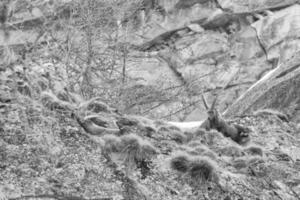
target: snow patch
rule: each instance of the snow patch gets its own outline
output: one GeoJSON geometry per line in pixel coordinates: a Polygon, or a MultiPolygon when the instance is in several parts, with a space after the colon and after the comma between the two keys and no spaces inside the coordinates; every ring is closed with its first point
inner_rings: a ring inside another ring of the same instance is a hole
{"type": "Polygon", "coordinates": [[[177,127],[181,129],[190,129],[197,128],[201,125],[203,121],[193,121],[191,122],[168,122],[168,123],[177,127]]]}

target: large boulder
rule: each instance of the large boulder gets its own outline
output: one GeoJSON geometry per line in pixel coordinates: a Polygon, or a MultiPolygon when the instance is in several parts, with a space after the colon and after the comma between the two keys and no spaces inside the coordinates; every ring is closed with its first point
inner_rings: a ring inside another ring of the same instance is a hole
{"type": "Polygon", "coordinates": [[[300,15],[299,17],[300,9],[300,5],[297,4],[273,13],[271,13],[266,17],[252,24],[252,26],[256,29],[257,33],[257,37],[259,38],[261,44],[265,50],[267,54],[267,59],[270,60],[275,59],[279,59],[282,61],[290,59],[300,48],[299,36],[300,34],[300,15]]]}
{"type": "Polygon", "coordinates": [[[260,109],[264,109],[269,108],[278,110],[283,112],[287,114],[294,120],[299,122],[300,120],[299,115],[300,117],[300,65],[299,52],[290,60],[284,63],[268,73],[259,81],[254,85],[243,95],[228,109],[224,113],[226,117],[230,117],[248,114],[252,113],[260,109]]]}

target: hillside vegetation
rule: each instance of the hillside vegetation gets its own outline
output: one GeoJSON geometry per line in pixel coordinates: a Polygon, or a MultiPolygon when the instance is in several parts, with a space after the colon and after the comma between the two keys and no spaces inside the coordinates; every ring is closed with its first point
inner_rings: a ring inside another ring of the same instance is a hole
{"type": "Polygon", "coordinates": [[[263,1],[246,3],[241,1],[177,0],[130,1],[122,0],[67,0],[55,1],[12,0],[1,1],[0,18],[2,33],[0,39],[0,200],[43,199],[74,200],[156,200],[161,199],[196,200],[201,199],[214,200],[295,200],[300,199],[300,113],[299,6],[298,1],[263,1]]]}
{"type": "MultiPolygon", "coordinates": [[[[224,199],[298,199],[300,194],[299,181],[300,157],[299,153],[300,147],[299,129],[293,124],[281,119],[276,115],[262,112],[255,115],[233,119],[234,122],[249,127],[251,140],[245,145],[240,145],[215,130],[207,131],[200,128],[183,131],[179,128],[161,120],[152,120],[138,116],[118,114],[115,110],[97,99],[77,104],[63,100],[50,93],[43,93],[39,101],[17,91],[7,91],[6,101],[1,103],[1,170],[0,174],[2,189],[9,199],[41,199],[45,198],[56,199],[224,199]]],[[[71,97],[67,95],[61,97],[71,97]]]]}

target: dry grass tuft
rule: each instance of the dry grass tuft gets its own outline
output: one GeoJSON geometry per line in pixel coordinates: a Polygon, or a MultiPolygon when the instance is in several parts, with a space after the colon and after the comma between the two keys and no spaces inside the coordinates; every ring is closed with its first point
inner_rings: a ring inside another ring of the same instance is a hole
{"type": "Polygon", "coordinates": [[[233,166],[237,169],[239,170],[245,168],[247,168],[248,164],[248,162],[247,158],[243,157],[239,157],[241,158],[234,159],[232,162],[232,166],[233,166]]]}
{"type": "Polygon", "coordinates": [[[177,131],[173,131],[175,132],[171,133],[171,139],[178,143],[182,144],[187,142],[187,138],[186,135],[181,132],[177,131]]]}
{"type": "Polygon", "coordinates": [[[110,135],[105,135],[101,138],[103,139],[105,143],[103,149],[105,152],[109,153],[113,153],[120,152],[121,150],[121,141],[120,137],[118,137],[114,135],[108,134],[110,135]]]}
{"type": "Polygon", "coordinates": [[[190,161],[192,158],[192,157],[183,152],[178,152],[171,158],[170,165],[171,169],[184,173],[188,171],[190,165],[190,161]]]}
{"type": "Polygon", "coordinates": [[[246,147],[244,150],[247,154],[252,155],[256,155],[263,156],[263,149],[261,147],[253,145],[246,147]]]}
{"type": "Polygon", "coordinates": [[[207,133],[209,131],[204,130],[206,129],[200,128],[198,129],[194,132],[194,133],[196,137],[204,137],[207,133]]]}
{"type": "Polygon", "coordinates": [[[213,179],[216,175],[216,170],[217,164],[208,158],[204,157],[195,157],[190,163],[189,174],[192,180],[193,180],[199,183],[204,183],[208,181],[212,181],[213,179]]]}
{"type": "Polygon", "coordinates": [[[222,148],[218,151],[221,155],[235,157],[240,157],[244,155],[244,152],[242,148],[236,145],[230,145],[232,146],[227,146],[222,148]]]}
{"type": "Polygon", "coordinates": [[[125,156],[125,160],[126,160],[131,163],[138,161],[146,160],[149,159],[157,153],[157,151],[155,147],[149,142],[144,140],[140,137],[134,134],[128,134],[130,135],[125,135],[121,137],[121,144],[120,142],[121,151],[125,156]]]}

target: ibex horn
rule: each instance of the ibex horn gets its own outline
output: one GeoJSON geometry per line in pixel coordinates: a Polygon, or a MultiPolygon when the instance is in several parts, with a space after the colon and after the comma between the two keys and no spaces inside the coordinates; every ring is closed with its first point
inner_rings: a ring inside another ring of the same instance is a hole
{"type": "Polygon", "coordinates": [[[218,96],[217,95],[213,101],[212,105],[211,106],[211,110],[214,109],[218,96]]]}
{"type": "Polygon", "coordinates": [[[206,110],[209,110],[209,108],[206,100],[203,94],[202,93],[202,98],[204,106],[205,106],[206,110]]]}

